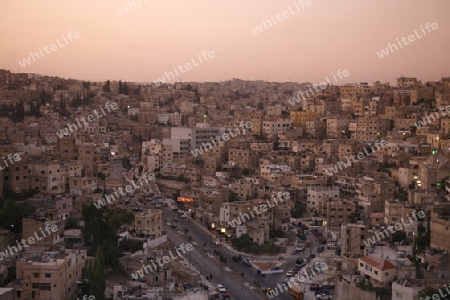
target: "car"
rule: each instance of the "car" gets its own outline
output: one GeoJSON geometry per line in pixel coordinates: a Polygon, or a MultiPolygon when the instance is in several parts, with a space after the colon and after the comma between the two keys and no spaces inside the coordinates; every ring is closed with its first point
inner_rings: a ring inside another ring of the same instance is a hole
{"type": "Polygon", "coordinates": [[[294,275],[295,274],[291,271],[288,271],[286,274],[287,277],[293,277],[294,275]]]}
{"type": "Polygon", "coordinates": [[[295,255],[298,254],[297,250],[292,250],[291,253],[291,255],[295,255]]]}
{"type": "Polygon", "coordinates": [[[329,295],[331,293],[327,290],[323,288],[325,287],[321,286],[320,288],[315,291],[315,295],[316,297],[321,294],[329,295]]]}
{"type": "Polygon", "coordinates": [[[190,229],[186,226],[184,226],[183,229],[183,231],[188,232],[189,230],[190,229]]]}
{"type": "Polygon", "coordinates": [[[310,291],[315,291],[320,289],[320,285],[315,283],[312,283],[310,286],[310,291]]]}
{"type": "Polygon", "coordinates": [[[303,267],[308,263],[306,259],[297,259],[296,261],[296,265],[300,265],[298,266],[303,267]]]}
{"type": "Polygon", "coordinates": [[[248,259],[243,259],[242,261],[244,265],[248,267],[252,267],[252,265],[248,259]]]}
{"type": "Polygon", "coordinates": [[[157,208],[158,208],[162,207],[158,204],[154,206],[157,208]]]}
{"type": "Polygon", "coordinates": [[[309,259],[312,259],[316,257],[316,255],[314,254],[310,254],[309,259]]]}
{"type": "Polygon", "coordinates": [[[218,283],[217,287],[220,292],[226,291],[225,287],[223,285],[219,284],[218,283]]]}
{"type": "Polygon", "coordinates": [[[322,300],[326,300],[331,299],[331,296],[327,294],[323,293],[319,294],[316,296],[316,299],[322,300]]]}
{"type": "Polygon", "coordinates": [[[234,255],[233,257],[232,255],[232,260],[236,262],[238,262],[243,258],[239,255],[234,255]]]}
{"type": "Polygon", "coordinates": [[[174,217],[173,220],[173,221],[178,222],[179,220],[179,218],[178,217],[174,217]]]}
{"type": "Polygon", "coordinates": [[[301,267],[299,265],[295,265],[294,269],[293,267],[293,272],[297,272],[301,270],[301,267]]]}
{"type": "Polygon", "coordinates": [[[213,240],[213,244],[215,244],[217,246],[221,245],[221,242],[218,240],[213,240]]]}

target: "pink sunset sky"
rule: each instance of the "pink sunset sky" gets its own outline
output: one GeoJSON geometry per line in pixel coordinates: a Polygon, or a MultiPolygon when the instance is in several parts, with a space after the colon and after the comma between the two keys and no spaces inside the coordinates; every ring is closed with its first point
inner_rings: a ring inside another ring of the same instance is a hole
{"type": "Polygon", "coordinates": [[[233,78],[274,81],[319,82],[339,69],[348,69],[351,75],[339,83],[383,81],[395,84],[395,79],[401,75],[416,77],[424,81],[438,80],[443,76],[450,76],[450,0],[421,1],[415,0],[311,0],[311,5],[304,8],[294,14],[288,12],[285,19],[255,35],[251,30],[278,13],[294,10],[299,0],[141,0],[134,0],[138,6],[121,15],[117,11],[132,0],[82,0],[72,1],[50,0],[29,1],[3,0],[1,5],[0,32],[1,39],[0,56],[0,69],[8,69],[14,72],[33,73],[95,81],[114,80],[149,82],[154,81],[175,66],[189,62],[204,50],[213,50],[216,56],[170,81],[221,81],[233,78]],[[436,22],[439,28],[380,59],[376,53],[417,30],[423,36],[420,26],[424,27],[427,22],[436,22]],[[80,37],[24,67],[18,63],[40,48],[54,44],[70,31],[79,33],[80,37]]]}

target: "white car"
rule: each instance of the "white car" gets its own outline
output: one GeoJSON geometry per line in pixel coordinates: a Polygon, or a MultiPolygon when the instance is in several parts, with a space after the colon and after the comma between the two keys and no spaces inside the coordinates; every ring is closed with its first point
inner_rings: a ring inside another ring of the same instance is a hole
{"type": "Polygon", "coordinates": [[[293,277],[294,275],[295,274],[291,271],[288,271],[286,274],[287,277],[293,277]]]}
{"type": "Polygon", "coordinates": [[[217,287],[220,293],[221,292],[226,291],[225,287],[223,285],[219,284],[218,283],[217,287]]]}

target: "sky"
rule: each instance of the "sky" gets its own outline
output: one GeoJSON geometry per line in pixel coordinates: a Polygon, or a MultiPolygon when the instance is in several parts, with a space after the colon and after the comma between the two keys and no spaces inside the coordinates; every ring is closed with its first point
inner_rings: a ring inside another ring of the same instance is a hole
{"type": "Polygon", "coordinates": [[[34,73],[93,81],[118,80],[134,82],[152,82],[179,65],[191,62],[191,69],[180,72],[167,82],[184,81],[222,81],[234,78],[286,82],[320,82],[340,70],[348,70],[351,76],[340,78],[337,84],[382,81],[395,85],[396,78],[402,76],[417,77],[423,81],[438,80],[443,76],[450,76],[450,0],[421,1],[415,0],[290,0],[84,0],[71,1],[51,0],[28,1],[1,0],[0,13],[0,69],[7,69],[13,72],[34,73]],[[376,53],[404,37],[415,33],[415,29],[420,37],[389,52],[381,59],[376,53]],[[437,23],[438,28],[424,35],[421,28],[427,23],[437,23]],[[213,51],[214,57],[203,58],[201,63],[198,57],[204,50],[213,51]],[[40,49],[44,55],[34,61],[29,57],[31,52],[38,53],[40,49]],[[69,32],[78,32],[78,38],[68,39],[69,32]],[[258,25],[263,26],[257,35],[253,32],[258,25]],[[18,64],[28,57],[30,64],[18,64]],[[265,19],[267,28],[261,23],[265,19]],[[46,45],[48,53],[43,50],[46,45]]]}

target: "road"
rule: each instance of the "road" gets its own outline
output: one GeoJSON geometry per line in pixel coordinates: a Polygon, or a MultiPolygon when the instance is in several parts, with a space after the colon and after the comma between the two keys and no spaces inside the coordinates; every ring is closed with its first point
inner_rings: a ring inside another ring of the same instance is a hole
{"type": "MultiPolygon", "coordinates": [[[[260,299],[235,275],[231,272],[227,272],[217,257],[211,259],[203,249],[202,235],[206,241],[206,238],[201,231],[195,228],[199,226],[193,226],[193,223],[184,218],[183,222],[183,226],[185,226],[187,221],[190,230],[188,234],[178,231],[180,230],[173,229],[164,222],[163,223],[163,228],[167,233],[169,238],[173,244],[178,245],[189,243],[188,239],[188,235],[192,235],[192,244],[196,247],[193,251],[186,255],[186,258],[190,259],[193,266],[206,276],[212,274],[212,281],[215,285],[220,284],[224,285],[226,289],[230,291],[233,299],[247,299],[255,300],[260,299]]],[[[165,216],[170,220],[176,215],[167,209],[163,209],[165,216]]],[[[181,221],[179,226],[181,229],[181,221]]]]}

